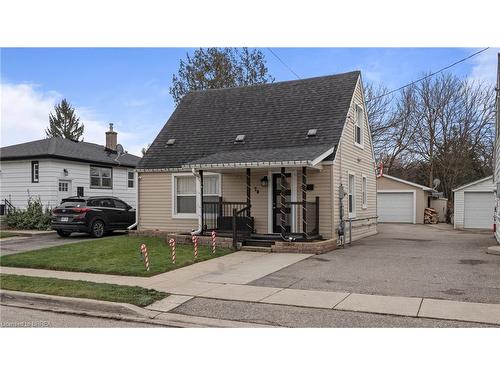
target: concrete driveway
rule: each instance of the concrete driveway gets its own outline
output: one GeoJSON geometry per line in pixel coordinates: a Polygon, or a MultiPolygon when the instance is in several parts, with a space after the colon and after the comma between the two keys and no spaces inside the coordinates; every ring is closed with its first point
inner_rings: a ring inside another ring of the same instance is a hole
{"type": "MultiPolygon", "coordinates": [[[[71,243],[94,240],[96,240],[89,235],[84,233],[73,233],[69,238],[61,238],[56,233],[37,235],[30,237],[12,237],[4,239],[0,241],[0,254],[3,255],[12,254],[42,249],[48,247],[56,246],[71,243]]],[[[125,231],[117,231],[112,234],[112,236],[125,234],[125,231]]]]}
{"type": "Polygon", "coordinates": [[[426,297],[464,301],[492,303],[500,303],[500,257],[484,253],[487,247],[497,243],[491,233],[456,231],[450,226],[442,225],[378,224],[379,234],[355,242],[353,246],[309,258],[254,281],[250,285],[333,291],[345,291],[361,293],[415,297],[426,297]]]}

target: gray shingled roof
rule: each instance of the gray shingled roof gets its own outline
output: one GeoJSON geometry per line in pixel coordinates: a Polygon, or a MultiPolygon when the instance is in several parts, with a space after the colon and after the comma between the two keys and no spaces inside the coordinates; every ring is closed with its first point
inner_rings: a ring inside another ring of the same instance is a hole
{"type": "Polygon", "coordinates": [[[196,165],[260,162],[265,163],[313,160],[338,144],[360,72],[355,71],[336,75],[268,84],[242,87],[191,92],[183,98],[166,124],[160,132],[139,164],[138,169],[168,169],[185,168],[196,165]],[[244,143],[235,145],[234,140],[239,133],[246,136],[244,143]],[[306,138],[307,131],[313,128],[318,129],[316,137],[306,138]],[[168,139],[175,139],[175,145],[166,146],[168,139]]]}
{"type": "Polygon", "coordinates": [[[40,158],[45,158],[49,157],[69,160],[103,164],[110,165],[120,165],[130,167],[136,167],[141,158],[130,154],[123,154],[117,158],[117,154],[107,149],[101,145],[85,142],[77,142],[62,138],[49,138],[40,140],[9,146],[0,148],[0,160],[14,160],[40,158]]]}

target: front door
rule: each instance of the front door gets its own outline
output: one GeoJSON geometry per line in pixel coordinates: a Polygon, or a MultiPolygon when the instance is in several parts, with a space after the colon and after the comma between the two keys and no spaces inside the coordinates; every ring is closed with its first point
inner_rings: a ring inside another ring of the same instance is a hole
{"type": "Polygon", "coordinates": [[[69,180],[59,180],[58,183],[58,200],[57,205],[59,205],[60,204],[62,199],[67,198],[72,195],[71,194],[71,181],[69,180]]]}
{"type": "MultiPolygon", "coordinates": [[[[280,205],[281,195],[280,197],[281,174],[277,173],[272,175],[272,191],[273,232],[276,233],[281,233],[281,216],[280,205]]],[[[291,176],[289,173],[285,173],[286,181],[285,198],[286,202],[291,202],[291,190],[290,186],[291,180],[291,176]]],[[[285,210],[285,229],[287,233],[291,232],[291,225],[290,227],[291,219],[291,207],[286,205],[285,210]]]]}

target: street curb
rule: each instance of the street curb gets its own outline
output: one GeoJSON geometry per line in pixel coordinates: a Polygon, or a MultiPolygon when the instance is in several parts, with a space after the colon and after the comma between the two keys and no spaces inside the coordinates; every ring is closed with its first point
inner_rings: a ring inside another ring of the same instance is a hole
{"type": "Polygon", "coordinates": [[[6,290],[0,290],[0,305],[23,308],[84,316],[110,319],[144,323],[166,327],[179,328],[229,328],[264,327],[269,328],[273,326],[235,321],[200,317],[171,313],[164,313],[145,309],[126,303],[118,303],[88,299],[57,296],[6,290]]]}
{"type": "Polygon", "coordinates": [[[34,237],[43,236],[47,235],[54,234],[57,232],[55,231],[42,231],[34,233],[30,233],[22,232],[14,230],[6,230],[4,231],[14,233],[17,235],[13,238],[34,237]]]}

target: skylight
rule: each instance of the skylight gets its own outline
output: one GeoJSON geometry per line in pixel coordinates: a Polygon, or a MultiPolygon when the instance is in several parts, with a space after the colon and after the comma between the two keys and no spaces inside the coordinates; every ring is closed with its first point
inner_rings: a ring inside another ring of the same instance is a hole
{"type": "Polygon", "coordinates": [[[167,146],[171,146],[175,144],[176,139],[169,139],[166,144],[167,146]]]}

